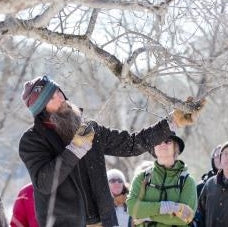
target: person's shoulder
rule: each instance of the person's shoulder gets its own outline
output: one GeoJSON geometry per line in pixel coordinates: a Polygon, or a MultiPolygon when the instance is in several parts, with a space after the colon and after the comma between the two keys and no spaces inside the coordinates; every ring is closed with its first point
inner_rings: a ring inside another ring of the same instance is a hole
{"type": "Polygon", "coordinates": [[[37,131],[36,131],[34,126],[35,125],[31,126],[23,132],[23,133],[20,139],[20,144],[27,140],[27,138],[33,137],[37,137],[37,131]]]}
{"type": "Polygon", "coordinates": [[[134,179],[138,179],[136,180],[141,181],[146,180],[147,176],[149,179],[153,173],[152,174],[153,170],[153,167],[147,167],[147,168],[139,170],[135,173],[134,179]]]}
{"type": "Polygon", "coordinates": [[[197,188],[197,186],[196,182],[194,178],[191,174],[189,174],[186,176],[186,180],[189,184],[194,185],[195,188],[197,188]]]}
{"type": "Polygon", "coordinates": [[[25,185],[20,189],[18,196],[22,196],[23,194],[23,196],[26,195],[26,197],[32,196],[33,195],[33,191],[34,191],[32,183],[29,183],[25,185]]]}
{"type": "Polygon", "coordinates": [[[215,184],[217,181],[217,175],[215,175],[211,177],[206,181],[206,183],[204,184],[208,185],[215,184]]]}
{"type": "Polygon", "coordinates": [[[216,175],[214,176],[209,178],[205,183],[203,188],[204,192],[206,190],[207,191],[212,189],[217,183],[217,179],[216,175]]]}
{"type": "Polygon", "coordinates": [[[31,125],[26,129],[24,131],[21,138],[23,138],[23,137],[33,133],[37,130],[35,130],[35,125],[33,125],[35,124],[31,125]]]}

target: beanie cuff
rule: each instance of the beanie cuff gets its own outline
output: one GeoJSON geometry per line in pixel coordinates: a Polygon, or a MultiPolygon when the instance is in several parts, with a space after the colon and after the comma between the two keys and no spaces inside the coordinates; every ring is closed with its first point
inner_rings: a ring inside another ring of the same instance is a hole
{"type": "Polygon", "coordinates": [[[50,81],[45,85],[45,86],[42,91],[35,103],[31,106],[29,108],[30,111],[34,117],[40,113],[44,109],[51,98],[58,87],[54,82],[50,81]]]}

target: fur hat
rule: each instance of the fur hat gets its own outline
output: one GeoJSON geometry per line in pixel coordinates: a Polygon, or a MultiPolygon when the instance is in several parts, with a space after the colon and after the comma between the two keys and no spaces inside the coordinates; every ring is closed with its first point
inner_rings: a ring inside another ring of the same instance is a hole
{"type": "Polygon", "coordinates": [[[107,171],[107,175],[108,181],[112,179],[121,179],[125,185],[126,182],[126,179],[122,171],[121,171],[117,169],[112,169],[107,171]]]}
{"type": "MultiPolygon", "coordinates": [[[[24,85],[24,89],[22,94],[22,98],[26,105],[29,109],[34,117],[43,111],[43,109],[44,109],[56,90],[57,89],[59,88],[59,84],[58,86],[54,81],[51,80],[46,76],[41,77],[38,77],[30,81],[27,81],[24,85]]],[[[63,94],[65,98],[66,98],[63,92],[61,91],[63,94]]]]}

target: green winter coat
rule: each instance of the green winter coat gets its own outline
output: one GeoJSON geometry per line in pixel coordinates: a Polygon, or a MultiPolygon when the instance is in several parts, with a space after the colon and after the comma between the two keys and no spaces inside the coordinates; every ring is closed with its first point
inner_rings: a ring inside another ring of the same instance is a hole
{"type": "MultiPolygon", "coordinates": [[[[165,193],[160,190],[150,186],[147,186],[145,191],[145,185],[143,182],[145,178],[144,176],[144,172],[142,172],[134,178],[131,187],[129,195],[128,194],[127,204],[130,216],[134,218],[139,219],[149,218],[157,223],[156,227],[170,227],[175,225],[184,227],[188,225],[178,217],[172,215],[166,214],[160,215],[160,201],[164,200],[178,202],[186,204],[190,207],[195,211],[197,207],[197,199],[196,186],[195,182],[191,176],[189,176],[186,178],[181,194],[179,188],[172,188],[166,190],[167,194],[167,199],[165,199],[165,193]]],[[[165,186],[172,185],[176,185],[179,179],[179,175],[184,171],[187,171],[187,168],[183,162],[179,160],[177,160],[172,168],[168,169],[164,167],[159,165],[156,160],[154,167],[150,170],[151,174],[151,183],[157,185],[162,185],[162,182],[165,186]]],[[[136,225],[142,227],[147,225],[140,224],[142,225],[136,225]]],[[[155,226],[155,225],[148,225],[151,226],[155,226]]]]}

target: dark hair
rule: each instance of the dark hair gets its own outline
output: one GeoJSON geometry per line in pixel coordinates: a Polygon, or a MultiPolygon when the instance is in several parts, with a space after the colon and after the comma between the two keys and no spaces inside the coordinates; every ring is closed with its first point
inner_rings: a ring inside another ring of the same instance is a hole
{"type": "Polygon", "coordinates": [[[50,115],[46,110],[46,108],[42,110],[39,114],[35,116],[35,120],[38,120],[43,122],[44,121],[49,119],[50,115]]]}

